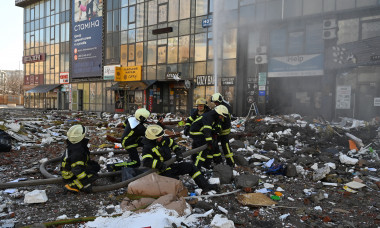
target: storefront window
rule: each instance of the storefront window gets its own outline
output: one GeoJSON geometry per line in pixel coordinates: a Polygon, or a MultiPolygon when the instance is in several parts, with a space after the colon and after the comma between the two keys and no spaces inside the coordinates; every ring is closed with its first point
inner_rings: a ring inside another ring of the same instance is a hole
{"type": "Polygon", "coordinates": [[[380,36],[380,21],[375,21],[373,22],[368,22],[362,23],[362,39],[367,39],[380,36]]]}
{"type": "Polygon", "coordinates": [[[156,80],[156,66],[148,66],[147,69],[147,80],[156,80]]]}

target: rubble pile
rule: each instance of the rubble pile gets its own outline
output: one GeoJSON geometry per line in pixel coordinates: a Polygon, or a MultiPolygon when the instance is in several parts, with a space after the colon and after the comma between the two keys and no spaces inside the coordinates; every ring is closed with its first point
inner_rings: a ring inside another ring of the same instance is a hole
{"type": "MultiPolygon", "coordinates": [[[[174,219],[182,227],[300,227],[308,226],[349,227],[376,227],[380,225],[380,126],[378,121],[367,122],[343,117],[337,122],[328,122],[320,118],[305,117],[294,115],[239,118],[233,121],[230,142],[237,166],[233,168],[223,164],[214,166],[212,170],[202,170],[212,183],[220,183],[221,189],[220,196],[214,192],[206,196],[199,196],[199,190],[189,175],[180,179],[188,191],[187,204],[192,206],[174,219]]],[[[128,156],[112,153],[116,150],[121,150],[120,143],[109,139],[119,139],[123,131],[120,127],[128,116],[123,114],[95,113],[15,111],[1,110],[0,128],[5,136],[11,139],[11,151],[0,152],[0,183],[40,179],[44,179],[39,170],[39,165],[46,160],[61,156],[65,148],[66,132],[72,125],[81,123],[89,128],[90,151],[108,151],[105,155],[94,157],[102,166],[101,172],[106,173],[106,164],[127,160],[128,156]]],[[[0,189],[0,226],[9,227],[56,221],[60,219],[77,219],[94,216],[112,216],[123,214],[122,217],[135,216],[136,205],[126,214],[126,202],[133,203],[139,199],[130,198],[125,187],[115,191],[86,194],[64,194],[62,185],[42,185],[10,189],[0,189]],[[30,200],[31,194],[37,194],[30,200]]],[[[168,132],[172,132],[183,145],[191,145],[191,140],[182,134],[182,118],[166,113],[164,119],[168,132]]],[[[96,184],[105,185],[121,181],[121,176],[98,179],[96,184]]],[[[46,167],[51,174],[58,175],[59,168],[57,164],[46,167]]],[[[155,113],[149,122],[157,122],[160,115],[155,113]]],[[[155,200],[144,200],[151,203],[155,200]]]]}

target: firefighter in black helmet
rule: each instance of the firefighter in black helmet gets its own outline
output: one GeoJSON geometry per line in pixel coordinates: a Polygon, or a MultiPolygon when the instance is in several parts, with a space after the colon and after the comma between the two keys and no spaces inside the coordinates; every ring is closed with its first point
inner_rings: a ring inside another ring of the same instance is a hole
{"type": "Polygon", "coordinates": [[[184,131],[184,135],[189,136],[190,127],[193,122],[199,117],[203,114],[211,110],[207,104],[207,103],[206,99],[202,98],[198,98],[196,101],[196,104],[197,108],[192,112],[191,116],[187,118],[185,127],[184,131]]]}
{"type": "MultiPolygon", "coordinates": [[[[218,133],[217,142],[221,142],[222,148],[226,161],[227,164],[232,167],[235,165],[234,156],[229,143],[229,135],[231,131],[231,119],[232,107],[225,101],[220,93],[216,93],[212,95],[211,100],[216,106],[217,107],[220,105],[227,107],[229,113],[228,116],[221,121],[220,126],[220,132],[218,133]]],[[[220,153],[219,146],[214,146],[214,150],[213,155],[216,156],[220,156],[220,153]]]]}
{"type": "Polygon", "coordinates": [[[208,182],[198,169],[192,164],[187,162],[183,162],[183,154],[184,149],[182,149],[175,143],[173,139],[164,136],[164,131],[162,127],[158,125],[151,125],[147,127],[147,128],[143,142],[143,165],[149,168],[158,169],[160,175],[174,178],[178,178],[179,175],[183,175],[188,174],[192,177],[197,185],[204,191],[214,190],[218,190],[218,186],[213,184],[209,184],[208,182]],[[164,162],[172,158],[172,152],[176,153],[176,159],[178,163],[171,164],[168,168],[164,162]]]}

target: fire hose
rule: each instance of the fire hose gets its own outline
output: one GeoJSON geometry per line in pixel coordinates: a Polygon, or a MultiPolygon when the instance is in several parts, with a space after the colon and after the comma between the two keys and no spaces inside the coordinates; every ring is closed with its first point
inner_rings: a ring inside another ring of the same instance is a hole
{"type": "MultiPolygon", "coordinates": [[[[55,162],[60,161],[60,158],[55,158],[45,162],[40,166],[40,170],[43,175],[49,179],[34,180],[19,182],[4,183],[0,183],[0,189],[1,189],[32,186],[41,185],[54,184],[58,184],[63,183],[63,178],[59,177],[55,177],[55,176],[47,172],[45,168],[46,164],[55,162]]],[[[151,169],[137,176],[127,180],[114,184],[102,186],[93,186],[92,192],[99,192],[110,191],[125,187],[127,187],[129,183],[140,178],[149,174],[158,171],[155,169],[151,169]]],[[[186,151],[182,156],[187,157],[191,155],[201,151],[207,148],[207,144],[200,147],[186,151]]],[[[99,174],[99,177],[104,177],[111,176],[121,173],[120,172],[113,172],[109,173],[99,174]]],[[[164,163],[168,166],[172,164],[177,160],[173,157],[164,163]]],[[[100,152],[94,152],[90,154],[100,154],[108,151],[102,151],[100,152]]]]}

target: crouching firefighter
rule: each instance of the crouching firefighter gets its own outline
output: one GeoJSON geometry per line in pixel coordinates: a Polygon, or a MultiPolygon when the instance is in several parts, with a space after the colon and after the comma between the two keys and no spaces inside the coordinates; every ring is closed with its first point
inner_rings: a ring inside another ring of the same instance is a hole
{"type": "Polygon", "coordinates": [[[92,188],[92,183],[97,179],[100,168],[98,163],[90,159],[90,152],[88,146],[89,139],[85,138],[88,129],[81,125],[74,125],[68,130],[67,135],[67,148],[64,154],[61,159],[61,174],[63,178],[66,185],[64,186],[65,190],[76,193],[80,191],[87,192],[91,192],[92,188]]]}
{"type": "Polygon", "coordinates": [[[220,121],[228,115],[228,111],[226,107],[221,104],[214,109],[204,114],[195,120],[191,126],[190,131],[190,136],[193,140],[192,148],[196,148],[201,146],[207,143],[209,145],[208,148],[192,156],[193,161],[195,166],[199,168],[201,167],[210,168],[211,163],[213,159],[217,163],[221,163],[221,159],[220,155],[215,157],[212,154],[212,147],[216,145],[213,144],[212,134],[213,130],[219,125],[220,121]]]}
{"type": "Polygon", "coordinates": [[[202,98],[198,98],[196,101],[196,106],[197,108],[193,110],[191,115],[187,118],[186,123],[184,130],[184,135],[189,136],[190,128],[192,123],[199,117],[203,114],[211,110],[207,104],[207,103],[206,99],[202,98]]]}
{"type": "Polygon", "coordinates": [[[140,163],[140,158],[138,153],[137,148],[142,146],[142,138],[145,134],[146,128],[144,124],[150,116],[150,112],[145,108],[141,108],[136,111],[134,117],[131,117],[126,120],[124,124],[125,128],[121,139],[122,141],[121,143],[124,149],[128,152],[129,156],[129,161],[107,165],[107,170],[111,172],[120,170],[124,167],[128,167],[133,168],[140,167],[141,161],[140,163]]]}
{"type": "Polygon", "coordinates": [[[188,174],[192,177],[197,185],[205,192],[212,190],[218,190],[218,186],[215,184],[209,184],[208,182],[198,169],[192,164],[188,162],[183,162],[183,153],[184,149],[182,149],[175,143],[173,139],[164,136],[164,131],[162,127],[157,125],[151,125],[147,127],[147,128],[143,142],[143,166],[159,170],[158,174],[165,176],[178,179],[179,175],[183,175],[188,174]],[[164,162],[172,158],[172,152],[174,152],[176,156],[176,160],[179,163],[175,163],[167,167],[164,162]]]}
{"type": "MultiPolygon", "coordinates": [[[[220,93],[216,93],[212,95],[211,100],[216,106],[217,107],[220,105],[224,105],[228,110],[229,113],[225,118],[224,117],[220,123],[218,137],[217,135],[216,145],[220,142],[222,147],[223,152],[226,160],[226,162],[229,166],[234,167],[235,163],[234,159],[234,155],[231,149],[229,142],[229,137],[231,130],[231,119],[232,107],[225,101],[220,93]]],[[[221,154],[218,146],[215,146],[213,149],[214,156],[217,156],[221,154]]]]}

